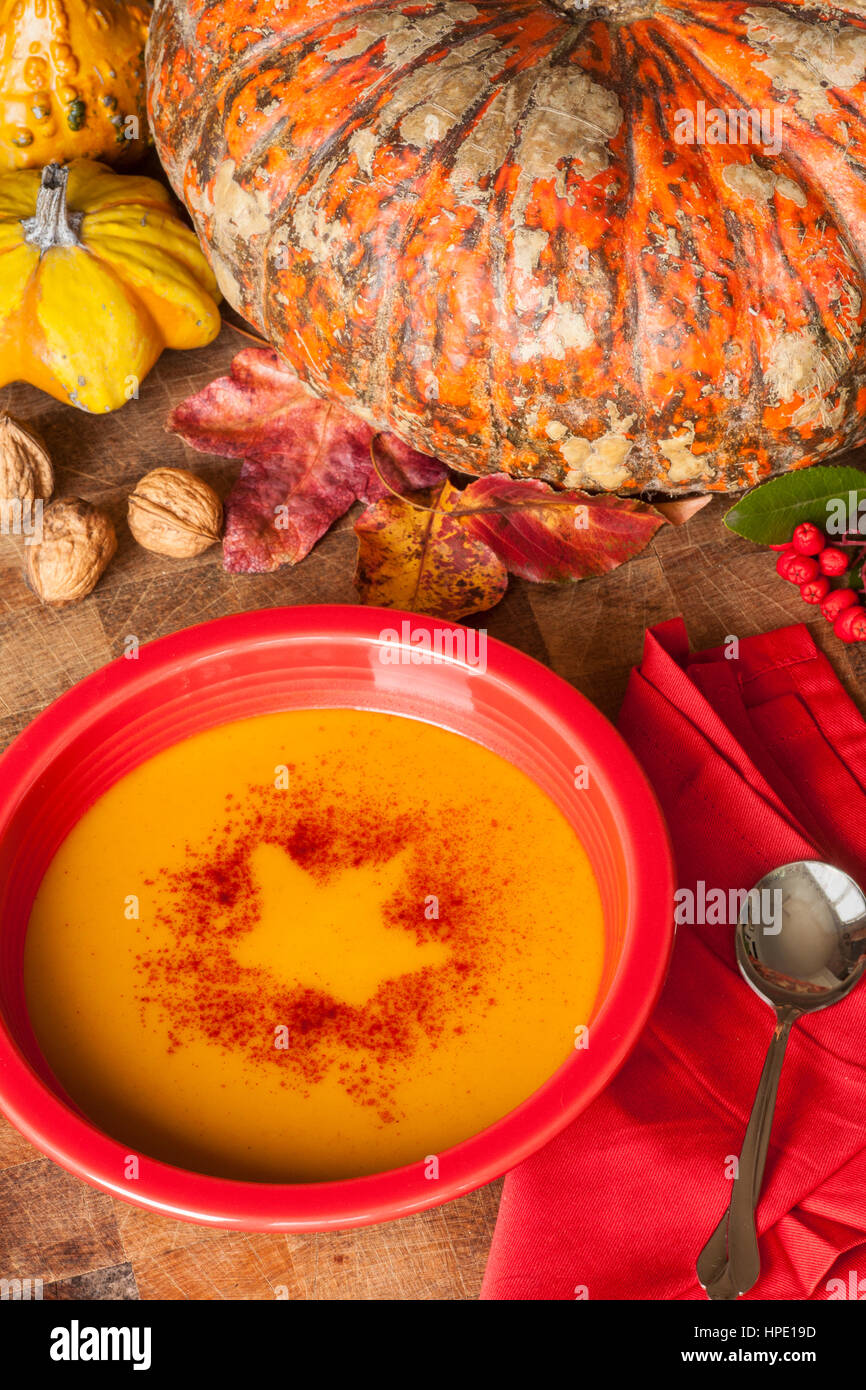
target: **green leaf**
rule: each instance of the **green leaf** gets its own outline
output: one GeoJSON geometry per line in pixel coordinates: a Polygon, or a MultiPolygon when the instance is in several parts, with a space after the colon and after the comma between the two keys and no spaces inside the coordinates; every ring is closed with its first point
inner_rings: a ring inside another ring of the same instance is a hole
{"type": "Polygon", "coordinates": [[[826,530],[828,518],[828,504],[834,499],[842,499],[847,503],[850,492],[857,494],[852,524],[857,525],[857,505],[866,498],[866,474],[860,469],[849,466],[815,466],[784,474],[761,485],[744,495],[725,515],[725,524],[732,531],[762,545],[782,544],[790,539],[796,525],[808,520],[826,530]]]}

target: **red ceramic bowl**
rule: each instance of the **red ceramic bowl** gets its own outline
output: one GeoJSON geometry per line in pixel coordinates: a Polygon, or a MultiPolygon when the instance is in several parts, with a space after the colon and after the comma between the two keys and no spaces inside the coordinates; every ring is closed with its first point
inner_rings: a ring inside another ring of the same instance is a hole
{"type": "Polygon", "coordinates": [[[369,608],[316,606],[254,612],[198,626],[141,648],[137,660],[119,659],[83,681],[45,710],[0,758],[0,1106],[28,1139],[64,1167],[100,1188],[166,1215],[229,1228],[302,1231],[353,1226],[396,1218],[457,1197],[500,1175],[555,1137],[597,1094],[628,1056],[660,992],[672,944],[672,862],[662,816],[638,765],[613,728],[582,696],[547,669],[501,643],[488,641],[485,670],[458,654],[467,630],[422,617],[369,608]],[[576,1051],[537,1092],[495,1124],[440,1156],[440,1180],[426,1179],[423,1162],[355,1180],[284,1185],[223,1180],[142,1158],[137,1182],[124,1180],[125,1146],[94,1127],[64,1093],[40,1053],[28,1020],[22,980],[23,945],[29,912],[41,878],[61,840],[98,796],[136,765],[186,736],[227,721],[286,708],[360,707],[427,720],[473,739],[519,765],[553,798],[575,827],[591,858],[603,901],[607,935],[606,960],[588,1048],[576,1051]],[[444,642],[440,660],[417,662],[422,640],[444,642]],[[575,789],[575,768],[589,768],[589,787],[575,789]],[[447,653],[453,635],[457,654],[447,653]]]}

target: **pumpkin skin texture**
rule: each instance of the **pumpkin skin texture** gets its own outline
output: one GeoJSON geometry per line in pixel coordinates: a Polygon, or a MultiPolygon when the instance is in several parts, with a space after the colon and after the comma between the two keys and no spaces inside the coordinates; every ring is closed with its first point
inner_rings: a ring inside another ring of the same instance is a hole
{"type": "Polygon", "coordinates": [[[854,445],[866,437],[864,347],[866,240],[866,7],[861,0],[829,0],[818,9],[795,0],[689,0],[679,6],[629,0],[588,8],[579,0],[481,0],[410,4],[385,0],[157,0],[148,48],[149,106],[156,145],[175,190],[186,200],[225,296],[313,387],[465,472],[504,471],[587,489],[676,493],[740,488],[854,445]],[[735,115],[723,141],[697,137],[700,105],[735,115]]]}
{"type": "Polygon", "coordinates": [[[80,157],[98,158],[113,165],[131,162],[141,156],[149,142],[144,85],[144,49],[150,13],[148,0],[136,5],[113,0],[0,0],[0,169],[35,167],[80,157]]]}
{"type": "Polygon", "coordinates": [[[65,167],[50,164],[45,171],[26,170],[0,176],[0,385],[24,379],[60,400],[90,412],[114,411],[132,397],[164,348],[201,347],[214,339],[220,330],[219,291],[193,232],[176,216],[168,190],[151,178],[116,174],[96,161],[78,160],[65,167]]]}

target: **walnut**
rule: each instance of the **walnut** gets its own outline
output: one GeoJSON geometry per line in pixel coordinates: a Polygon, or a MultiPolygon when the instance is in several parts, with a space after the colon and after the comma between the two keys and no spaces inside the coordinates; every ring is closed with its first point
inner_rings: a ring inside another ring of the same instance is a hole
{"type": "Polygon", "coordinates": [[[25,576],[30,586],[44,603],[55,606],[65,605],[84,597],[92,591],[117,549],[115,529],[109,517],[99,508],[79,498],[71,497],[55,500],[43,510],[41,537],[27,551],[25,576]]]}
{"type": "Polygon", "coordinates": [[[141,478],[128,500],[128,522],[133,536],[144,548],[159,554],[179,558],[187,558],[200,554],[220,539],[222,524],[222,504],[217,494],[204,480],[185,470],[158,467],[141,478]]]}
{"type": "Polygon", "coordinates": [[[54,474],[50,457],[44,446],[35,434],[8,414],[2,413],[0,417],[0,501],[18,500],[31,501],[50,498],[54,485],[54,474]]]}

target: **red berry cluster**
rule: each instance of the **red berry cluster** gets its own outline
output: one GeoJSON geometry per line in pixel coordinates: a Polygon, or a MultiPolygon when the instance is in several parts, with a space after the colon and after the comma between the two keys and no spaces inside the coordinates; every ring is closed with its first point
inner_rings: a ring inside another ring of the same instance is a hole
{"type": "Polygon", "coordinates": [[[809,604],[820,604],[823,616],[832,623],[835,635],[844,642],[866,641],[866,612],[855,590],[847,587],[831,588],[831,580],[845,573],[849,567],[849,558],[844,549],[828,544],[824,533],[812,522],[804,522],[795,528],[791,541],[784,545],[770,547],[781,552],[775,568],[781,577],[798,585],[802,597],[809,604]]]}

